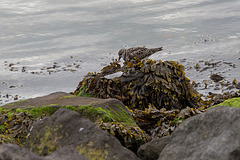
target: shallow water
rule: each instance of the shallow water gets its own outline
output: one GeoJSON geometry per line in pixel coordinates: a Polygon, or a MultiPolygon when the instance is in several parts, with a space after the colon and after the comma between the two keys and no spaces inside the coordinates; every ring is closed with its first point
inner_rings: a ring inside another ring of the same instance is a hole
{"type": "Polygon", "coordinates": [[[60,0],[41,1],[21,0],[14,1],[2,0],[0,3],[0,31],[0,89],[2,97],[0,103],[5,103],[10,100],[3,96],[7,94],[14,96],[18,95],[18,98],[29,98],[43,95],[57,91],[64,91],[69,92],[74,91],[78,83],[87,72],[98,71],[104,66],[108,64],[113,58],[117,58],[117,51],[123,47],[143,46],[150,47],[164,47],[164,50],[151,56],[152,59],[171,60],[179,60],[186,68],[186,75],[192,80],[201,81],[208,78],[211,73],[220,73],[226,77],[230,81],[235,78],[240,79],[239,73],[240,57],[240,1],[236,0],[225,1],[223,0],[200,0],[196,1],[184,0],[173,1],[159,0],[118,0],[114,1],[104,0],[94,0],[81,2],[60,0]],[[235,68],[225,64],[211,70],[212,69],[200,73],[191,68],[199,60],[216,62],[218,61],[235,63],[235,68]],[[54,65],[58,67],[53,68],[50,75],[46,68],[54,65]]]}

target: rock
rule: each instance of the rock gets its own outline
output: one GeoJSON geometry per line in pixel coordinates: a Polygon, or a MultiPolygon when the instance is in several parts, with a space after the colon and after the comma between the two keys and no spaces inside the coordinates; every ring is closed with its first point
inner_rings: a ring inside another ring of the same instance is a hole
{"type": "Polygon", "coordinates": [[[240,147],[231,152],[228,160],[240,160],[240,147]]]}
{"type": "Polygon", "coordinates": [[[74,148],[65,147],[61,148],[50,155],[45,157],[42,157],[35,154],[31,152],[27,149],[18,145],[12,144],[1,144],[0,147],[0,159],[3,160],[87,160],[87,158],[82,155],[79,155],[74,149],[74,148]]]}
{"type": "Polygon", "coordinates": [[[121,144],[136,152],[139,146],[149,141],[148,135],[139,128],[135,122],[129,111],[122,102],[116,99],[112,98],[106,99],[102,99],[90,97],[81,97],[62,92],[57,92],[46,96],[34,98],[33,99],[23,100],[2,106],[0,109],[0,133],[4,134],[4,138],[0,139],[0,144],[5,142],[22,145],[26,138],[33,122],[42,117],[49,116],[53,114],[57,110],[60,108],[66,108],[80,113],[83,117],[88,119],[95,123],[101,128],[116,136],[120,140],[121,144]],[[11,139],[11,142],[8,141],[11,139]]]}
{"type": "Polygon", "coordinates": [[[72,147],[66,146],[67,147],[62,147],[51,154],[52,155],[46,156],[46,158],[48,160],[88,160],[85,156],[81,155],[72,147]]]}
{"type": "Polygon", "coordinates": [[[154,160],[158,159],[159,155],[159,154],[165,146],[169,141],[169,137],[171,136],[166,136],[164,137],[163,137],[159,139],[154,140],[145,144],[141,146],[140,147],[137,152],[138,157],[139,157],[143,160],[154,160]]]}
{"type": "Polygon", "coordinates": [[[89,159],[102,159],[106,160],[123,159],[127,159],[131,160],[138,159],[136,155],[125,147],[121,146],[120,142],[113,136],[102,130],[90,121],[82,117],[79,113],[62,108],[60,108],[53,114],[49,117],[46,117],[38,121],[33,124],[33,128],[24,146],[29,149],[33,152],[39,155],[45,156],[53,153],[56,149],[60,149],[62,147],[72,147],[80,154],[82,154],[89,159]]]}
{"type": "Polygon", "coordinates": [[[44,96],[31,99],[24,100],[12,103],[2,106],[0,111],[5,109],[6,110],[10,110],[15,109],[18,113],[23,111],[28,113],[35,118],[37,118],[45,116],[49,116],[54,113],[57,109],[61,108],[65,108],[79,112],[82,116],[89,119],[94,122],[100,118],[105,122],[121,122],[130,126],[137,126],[133,118],[128,110],[121,101],[113,98],[105,99],[96,98],[90,97],[81,97],[73,95],[63,92],[57,92],[44,96]]]}
{"type": "Polygon", "coordinates": [[[227,160],[236,158],[239,154],[240,140],[240,110],[239,108],[220,106],[208,110],[206,113],[200,114],[189,118],[182,123],[172,134],[169,142],[164,148],[161,152],[159,156],[159,160],[177,160],[181,159],[190,160],[204,160],[202,159],[211,160],[217,160],[215,159],[227,160]]]}
{"type": "Polygon", "coordinates": [[[0,159],[3,160],[43,160],[45,159],[39,156],[34,154],[25,148],[21,147],[17,145],[11,144],[1,144],[0,147],[0,159]]]}

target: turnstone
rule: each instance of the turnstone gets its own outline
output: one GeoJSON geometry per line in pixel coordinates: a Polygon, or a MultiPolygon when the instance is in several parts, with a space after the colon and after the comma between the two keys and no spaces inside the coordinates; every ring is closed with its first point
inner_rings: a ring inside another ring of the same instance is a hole
{"type": "Polygon", "coordinates": [[[127,49],[123,49],[119,50],[118,54],[119,56],[119,61],[122,57],[124,60],[124,61],[128,61],[134,59],[134,57],[135,57],[141,60],[142,59],[143,59],[159,51],[163,50],[162,47],[158,48],[153,48],[149,49],[144,46],[145,47],[136,47],[127,49]]]}

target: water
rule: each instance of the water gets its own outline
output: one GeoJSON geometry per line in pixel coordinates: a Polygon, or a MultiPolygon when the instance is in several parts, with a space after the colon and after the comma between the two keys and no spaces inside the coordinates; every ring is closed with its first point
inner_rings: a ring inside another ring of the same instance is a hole
{"type": "Polygon", "coordinates": [[[234,78],[240,79],[238,68],[240,64],[240,16],[240,1],[236,0],[225,1],[223,0],[200,0],[196,1],[184,0],[173,1],[159,0],[117,0],[113,1],[107,0],[76,1],[70,0],[51,0],[47,1],[39,0],[18,0],[14,1],[2,0],[0,4],[0,83],[1,99],[0,103],[4,103],[8,102],[6,94],[13,96],[17,95],[21,98],[30,98],[43,95],[57,91],[62,91],[69,92],[74,91],[78,83],[87,72],[98,71],[110,62],[112,58],[117,58],[117,51],[124,46],[132,47],[136,46],[157,47],[164,47],[164,51],[155,54],[149,57],[153,59],[172,60],[183,60],[180,62],[186,66],[186,73],[189,78],[193,80],[200,81],[208,76],[210,72],[199,73],[189,67],[199,60],[222,61],[231,62],[235,64],[236,68],[230,67],[226,64],[221,65],[215,70],[211,70],[211,72],[216,72],[226,73],[225,77],[230,80],[234,78]],[[52,73],[47,72],[47,67],[59,66],[48,70],[57,71],[52,73]],[[227,68],[231,70],[223,72],[227,68]]]}

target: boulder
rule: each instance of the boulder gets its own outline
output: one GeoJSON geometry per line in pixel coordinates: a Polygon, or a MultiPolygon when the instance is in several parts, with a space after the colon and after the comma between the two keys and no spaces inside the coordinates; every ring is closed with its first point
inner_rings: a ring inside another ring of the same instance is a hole
{"type": "Polygon", "coordinates": [[[74,148],[74,147],[65,146],[67,147],[63,147],[57,150],[48,156],[44,157],[47,159],[45,160],[89,160],[83,155],[78,153],[74,148]]]}
{"type": "Polygon", "coordinates": [[[24,146],[33,152],[37,154],[42,156],[46,156],[63,147],[70,147],[74,148],[76,152],[83,155],[89,159],[100,159],[108,160],[120,159],[131,160],[138,159],[136,155],[125,147],[123,147],[117,139],[101,129],[93,123],[87,119],[83,118],[79,113],[62,108],[60,108],[53,114],[49,117],[45,117],[42,119],[34,123],[29,137],[28,137],[24,146]]]}
{"type": "Polygon", "coordinates": [[[229,156],[229,159],[227,160],[240,160],[240,147],[238,147],[238,148],[231,152],[229,156]]]}
{"type": "Polygon", "coordinates": [[[169,141],[170,136],[166,136],[164,137],[163,137],[159,139],[152,140],[152,141],[145,144],[141,146],[140,147],[137,152],[138,157],[139,157],[143,160],[154,160],[158,159],[159,155],[159,154],[165,146],[169,141]]]}
{"type": "MultiPolygon", "coordinates": [[[[169,141],[163,149],[162,151],[159,151],[159,160],[177,160],[181,159],[188,160],[204,160],[202,159],[210,160],[214,160],[219,159],[224,160],[235,159],[239,159],[240,135],[240,109],[238,108],[222,106],[218,106],[208,110],[206,113],[200,114],[189,118],[182,123],[172,134],[169,141]]],[[[163,144],[159,144],[160,147],[163,144]]]]}
{"type": "Polygon", "coordinates": [[[90,97],[81,97],[62,92],[56,92],[46,96],[23,100],[5,105],[0,108],[0,134],[3,134],[2,139],[0,139],[0,143],[10,143],[22,145],[26,138],[33,122],[40,118],[51,115],[55,112],[60,108],[64,108],[75,111],[79,113],[85,118],[89,119],[101,128],[116,136],[123,145],[136,152],[139,146],[143,144],[148,141],[147,134],[140,129],[135,122],[131,114],[121,101],[113,98],[106,99],[102,99],[90,97]]]}
{"type": "Polygon", "coordinates": [[[18,145],[12,144],[1,144],[0,147],[0,159],[3,160],[87,160],[86,156],[80,155],[74,150],[74,148],[65,147],[61,148],[50,155],[45,157],[42,157],[35,154],[31,152],[27,149],[18,145]]]}
{"type": "Polygon", "coordinates": [[[11,144],[1,144],[0,147],[0,159],[3,160],[17,160],[15,159],[20,160],[44,160],[44,158],[37,155],[31,152],[25,148],[21,147],[17,145],[11,144]]]}

